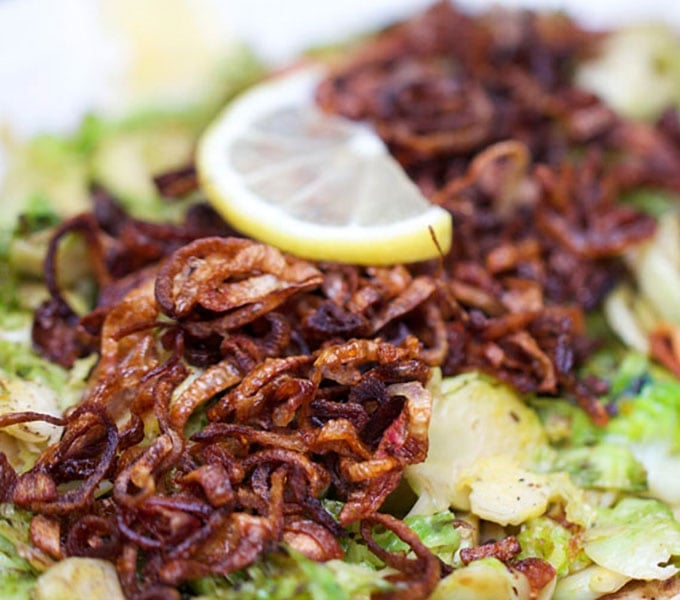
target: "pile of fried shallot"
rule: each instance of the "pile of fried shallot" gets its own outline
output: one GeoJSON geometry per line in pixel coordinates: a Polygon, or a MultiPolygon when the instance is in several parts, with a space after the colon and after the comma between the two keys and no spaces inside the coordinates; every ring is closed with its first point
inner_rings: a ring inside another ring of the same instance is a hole
{"type": "MultiPolygon", "coordinates": [[[[522,392],[566,396],[583,407],[597,424],[607,423],[608,414],[597,398],[607,390],[602,381],[577,376],[578,367],[595,345],[584,333],[584,317],[626,273],[621,253],[654,234],[654,219],[615,201],[626,190],[648,185],[680,192],[680,120],[674,111],[652,125],[624,121],[595,97],[572,84],[573,68],[601,39],[562,16],[496,12],[470,18],[443,1],[416,18],[383,31],[366,42],[333,71],[316,91],[322,110],[370,122],[426,196],[453,213],[455,233],[452,251],[434,262],[386,267],[306,262],[237,235],[204,204],[193,205],[182,225],[149,223],[132,218],[102,189],[93,190],[93,211],[63,222],[53,237],[45,264],[51,298],[35,314],[33,341],[43,355],[65,366],[94,351],[100,354],[82,403],[60,418],[28,413],[1,416],[0,426],[42,419],[65,427],[61,440],[42,454],[32,469],[19,475],[0,455],[0,499],[33,511],[32,542],[51,557],[92,556],[114,561],[125,593],[129,598],[179,598],[178,586],[189,579],[243,569],[282,542],[318,561],[343,557],[340,540],[348,524],[357,523],[368,547],[396,572],[397,589],[384,598],[427,598],[446,570],[399,518],[379,512],[384,500],[398,485],[404,468],[427,457],[431,398],[426,386],[433,366],[447,375],[481,369],[522,392]],[[71,308],[58,287],[58,249],[65,236],[76,232],[86,241],[99,290],[97,306],[84,317],[71,308]],[[371,537],[375,525],[392,530],[412,548],[408,556],[383,550],[371,537]],[[323,497],[344,502],[338,521],[324,509],[323,497]]],[[[192,169],[159,177],[159,189],[168,197],[192,191],[196,185],[192,169]]],[[[497,555],[508,563],[517,553],[501,543],[497,555]]]]}

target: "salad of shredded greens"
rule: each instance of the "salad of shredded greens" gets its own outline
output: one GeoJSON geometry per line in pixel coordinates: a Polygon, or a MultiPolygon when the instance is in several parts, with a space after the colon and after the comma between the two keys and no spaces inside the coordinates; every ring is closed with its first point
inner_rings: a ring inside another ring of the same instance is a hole
{"type": "MultiPolygon", "coordinates": [[[[467,562],[464,550],[507,535],[515,536],[521,548],[519,559],[541,558],[553,567],[557,576],[540,597],[593,599],[618,590],[630,580],[668,579],[680,571],[680,379],[648,358],[648,335],[660,322],[680,327],[680,203],[652,190],[626,200],[644,207],[660,219],[655,237],[629,254],[632,280],[613,290],[605,305],[607,345],[591,358],[584,371],[605,379],[611,385],[604,400],[610,419],[606,427],[595,426],[585,411],[565,399],[524,396],[492,378],[475,372],[444,378],[437,372],[428,385],[434,397],[427,460],[407,468],[404,482],[388,500],[389,509],[401,517],[450,572],[434,591],[433,598],[530,598],[527,577],[492,557],[467,562]]],[[[154,173],[184,164],[190,157],[197,137],[218,103],[212,101],[184,113],[150,112],[114,122],[90,115],[71,137],[44,136],[14,147],[0,198],[0,412],[33,411],[59,416],[78,402],[97,357],[81,358],[70,371],[48,361],[32,351],[30,330],[33,310],[47,294],[41,271],[51,227],[86,207],[89,187],[94,181],[113,191],[138,217],[174,220],[192,199],[169,205],[159,197],[151,181],[154,173]]],[[[299,598],[311,600],[365,598],[392,589],[388,569],[351,528],[341,541],[346,559],[318,563],[283,545],[254,565],[225,577],[202,577],[181,589],[183,596],[206,600],[299,598]]],[[[579,80],[611,101],[613,107],[635,118],[651,119],[670,103],[680,103],[680,43],[664,26],[647,26],[615,32],[599,57],[583,67],[579,80]],[[652,56],[654,69],[650,72],[642,54],[652,56]],[[619,85],[624,76],[635,80],[624,87],[619,85]]],[[[0,506],[0,598],[123,598],[112,565],[95,559],[54,560],[30,546],[31,515],[8,504],[0,506]]],[[[0,432],[0,449],[18,470],[26,470],[62,430],[44,422],[9,426],[0,432]]],[[[88,306],[93,293],[83,276],[82,248],[74,238],[62,249],[63,283],[74,306],[88,306]]],[[[220,102],[261,77],[264,68],[246,51],[236,60],[220,102]]],[[[407,551],[409,547],[390,531],[376,531],[375,542],[391,552],[407,551]]],[[[328,500],[325,509],[337,517],[342,506],[328,500]]]]}

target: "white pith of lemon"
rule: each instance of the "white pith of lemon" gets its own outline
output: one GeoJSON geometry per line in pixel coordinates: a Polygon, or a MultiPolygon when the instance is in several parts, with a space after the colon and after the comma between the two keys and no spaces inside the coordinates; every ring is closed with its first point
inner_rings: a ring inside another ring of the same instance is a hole
{"type": "Polygon", "coordinates": [[[320,68],[313,67],[287,74],[254,87],[228,106],[201,138],[197,154],[197,166],[203,188],[217,210],[239,231],[291,253],[305,258],[363,264],[390,264],[425,260],[439,256],[438,244],[445,253],[450,247],[452,231],[451,216],[447,211],[429,203],[392,157],[379,137],[366,125],[322,113],[313,103],[314,88],[324,73],[320,68]]]}

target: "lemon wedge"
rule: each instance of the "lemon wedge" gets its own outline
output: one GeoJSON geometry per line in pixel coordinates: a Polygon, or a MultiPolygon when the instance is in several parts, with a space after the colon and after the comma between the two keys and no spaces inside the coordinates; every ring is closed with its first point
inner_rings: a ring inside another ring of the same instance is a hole
{"type": "Polygon", "coordinates": [[[256,86],[231,103],[202,136],[197,151],[197,167],[203,188],[217,210],[238,230],[252,237],[304,258],[363,264],[389,264],[420,261],[436,257],[450,248],[452,232],[451,213],[428,202],[394,159],[378,136],[366,125],[323,113],[313,103],[314,90],[323,73],[322,69],[313,67],[289,73],[256,86]]]}

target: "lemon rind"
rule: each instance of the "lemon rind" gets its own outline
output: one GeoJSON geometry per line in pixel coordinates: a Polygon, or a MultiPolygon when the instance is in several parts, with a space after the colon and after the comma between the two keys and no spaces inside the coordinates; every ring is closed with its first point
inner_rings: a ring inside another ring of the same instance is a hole
{"type": "Polygon", "coordinates": [[[394,224],[368,227],[356,226],[327,226],[295,220],[276,208],[261,201],[256,202],[266,206],[266,210],[254,208],[247,210],[239,203],[225,202],[223,197],[209,180],[201,178],[202,186],[207,195],[214,200],[214,206],[227,221],[239,231],[255,239],[268,243],[294,255],[309,259],[342,262],[365,265],[383,265],[424,261],[438,257],[441,252],[445,254],[450,250],[453,226],[450,213],[439,207],[433,205],[425,213],[394,224]]]}

